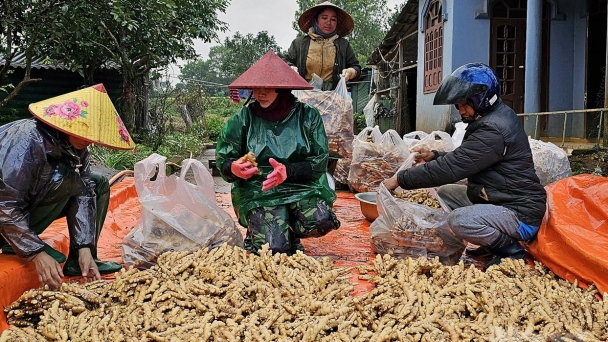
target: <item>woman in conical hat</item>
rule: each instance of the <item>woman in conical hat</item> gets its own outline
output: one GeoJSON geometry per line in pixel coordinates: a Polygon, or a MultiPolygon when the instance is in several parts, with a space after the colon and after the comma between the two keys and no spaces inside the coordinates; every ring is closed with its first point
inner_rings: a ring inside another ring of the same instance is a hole
{"type": "Polygon", "coordinates": [[[356,79],[360,76],[361,68],[358,59],[348,41],[344,37],[352,32],[354,25],[353,19],[347,12],[331,2],[327,1],[303,11],[298,21],[299,28],[306,34],[293,40],[284,59],[292,68],[308,81],[312,80],[312,75],[316,74],[323,79],[323,90],[330,90],[335,88],[342,75],[347,81],[356,79]]]}
{"type": "Polygon", "coordinates": [[[303,248],[298,239],[322,236],[341,226],[331,207],[337,195],[329,186],[326,176],[327,164],[329,155],[327,139],[321,117],[317,109],[300,102],[291,94],[291,90],[312,88],[307,82],[291,70],[274,52],[270,51],[232,83],[229,88],[252,89],[255,102],[248,104],[226,122],[217,143],[216,160],[223,178],[232,184],[232,202],[240,224],[247,228],[245,248],[255,253],[267,242],[274,253],[292,254],[303,248]],[[244,156],[250,152],[256,160],[244,156]]]}
{"type": "Polygon", "coordinates": [[[88,145],[92,143],[117,149],[131,149],[135,146],[102,84],[94,86],[32,104],[28,107],[34,118],[19,120],[0,127],[0,245],[3,253],[14,253],[35,263],[40,282],[55,288],[61,285],[61,276],[82,276],[88,281],[100,279],[100,274],[115,272],[121,269],[121,265],[113,262],[102,262],[97,259],[97,243],[108,207],[109,199],[109,184],[105,177],[90,171],[88,145]],[[70,239],[70,248],[68,257],[43,242],[39,236],[54,220],[66,216],[70,239]]]}

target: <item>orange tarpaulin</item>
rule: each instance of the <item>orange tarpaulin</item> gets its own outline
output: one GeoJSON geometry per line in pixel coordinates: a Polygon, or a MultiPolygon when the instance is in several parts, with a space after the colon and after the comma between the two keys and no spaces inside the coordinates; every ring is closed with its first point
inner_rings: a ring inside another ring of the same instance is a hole
{"type": "MultiPolygon", "coordinates": [[[[542,225],[537,240],[529,246],[531,253],[559,276],[571,281],[578,279],[581,285],[594,283],[603,292],[608,291],[608,178],[584,175],[564,179],[547,186],[548,196],[548,212],[542,225]]],[[[369,238],[369,222],[365,220],[359,209],[359,203],[351,192],[339,192],[333,208],[342,224],[340,228],[320,238],[302,239],[308,256],[326,256],[332,259],[337,266],[371,265],[375,256],[371,249],[369,238]]],[[[141,213],[141,207],[135,189],[133,178],[127,178],[112,188],[109,210],[99,244],[99,259],[122,262],[122,240],[135,224],[141,213]]],[[[11,255],[0,255],[0,307],[8,306],[26,290],[40,287],[34,265],[11,255]]],[[[69,245],[65,220],[58,220],[42,234],[42,238],[53,247],[67,254],[69,245]]],[[[356,284],[352,295],[356,296],[370,290],[374,286],[367,281],[358,279],[359,274],[354,268],[352,280],[356,284]]],[[[216,194],[218,205],[235,218],[229,194],[216,194]]],[[[0,310],[0,332],[7,328],[4,312],[0,310]]],[[[80,277],[65,280],[78,281],[80,277]]],[[[112,279],[112,275],[107,275],[105,279],[112,279]]],[[[240,228],[243,235],[246,229],[240,228]]]]}
{"type": "Polygon", "coordinates": [[[600,293],[608,292],[608,178],[586,174],[566,178],[550,184],[546,187],[548,196],[547,203],[548,211],[544,218],[536,241],[529,245],[529,249],[532,255],[559,276],[573,283],[576,278],[583,287],[589,284],[595,284],[600,293]]]}
{"type": "MultiPolygon", "coordinates": [[[[371,250],[369,239],[369,222],[365,220],[359,209],[359,203],[352,193],[340,192],[334,206],[337,215],[342,224],[340,229],[333,231],[321,238],[303,239],[302,242],[306,249],[306,254],[313,256],[327,256],[333,260],[337,266],[352,266],[370,264],[375,256],[371,250]]],[[[133,178],[127,178],[111,188],[111,197],[108,213],[99,242],[98,255],[101,260],[110,260],[122,262],[122,240],[131,230],[141,214],[141,207],[135,188],[133,178]]],[[[14,255],[6,255],[0,254],[0,306],[1,310],[15,301],[26,290],[36,288],[40,286],[34,265],[14,255]]],[[[69,240],[65,218],[54,222],[41,236],[45,242],[67,255],[69,248],[69,240]]],[[[358,280],[358,273],[354,269],[352,281],[357,283],[353,295],[358,295],[367,292],[373,285],[363,280],[358,280]]],[[[218,205],[235,218],[231,203],[230,194],[216,194],[218,205]]],[[[0,333],[7,328],[4,311],[0,310],[0,333]]],[[[79,281],[81,277],[65,278],[64,281],[79,281]]],[[[106,275],[104,279],[112,279],[113,275],[106,275]]],[[[245,234],[245,229],[241,228],[241,232],[245,234]]]]}

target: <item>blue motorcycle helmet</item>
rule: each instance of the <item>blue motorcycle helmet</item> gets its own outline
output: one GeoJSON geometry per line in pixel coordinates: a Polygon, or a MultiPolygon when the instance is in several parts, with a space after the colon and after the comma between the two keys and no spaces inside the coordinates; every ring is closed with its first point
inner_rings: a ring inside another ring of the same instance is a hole
{"type": "MultiPolygon", "coordinates": [[[[479,117],[492,110],[495,106],[499,104],[500,86],[498,79],[492,69],[488,66],[482,63],[468,63],[458,68],[450,75],[443,79],[436,93],[433,104],[436,105],[456,105],[457,109],[459,104],[469,104],[475,111],[475,117],[479,117]]],[[[474,120],[472,117],[470,121],[474,120]]]]}

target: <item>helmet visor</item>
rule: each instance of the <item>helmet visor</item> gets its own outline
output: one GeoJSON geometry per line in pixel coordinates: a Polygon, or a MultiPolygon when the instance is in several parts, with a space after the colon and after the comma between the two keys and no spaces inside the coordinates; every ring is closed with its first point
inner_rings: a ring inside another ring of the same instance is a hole
{"type": "Polygon", "coordinates": [[[433,105],[439,105],[462,104],[467,103],[467,99],[471,98],[475,95],[485,92],[487,90],[487,86],[483,84],[477,84],[468,82],[456,77],[449,75],[442,81],[435,95],[433,105]]]}

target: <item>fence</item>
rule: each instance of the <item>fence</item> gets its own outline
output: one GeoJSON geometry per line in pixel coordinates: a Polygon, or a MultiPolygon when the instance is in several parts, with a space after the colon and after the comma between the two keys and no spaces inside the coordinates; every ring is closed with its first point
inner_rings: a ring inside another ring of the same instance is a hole
{"type": "Polygon", "coordinates": [[[565,144],[566,132],[566,128],[567,124],[568,114],[575,114],[597,112],[601,112],[599,118],[598,130],[596,148],[599,148],[603,127],[603,119],[604,115],[608,113],[608,108],[599,108],[595,109],[573,110],[562,111],[542,112],[516,114],[520,117],[536,116],[535,126],[534,133],[534,137],[538,138],[540,134],[539,131],[539,117],[545,115],[564,115],[564,120],[562,136],[562,142],[560,146],[562,148],[565,144]]]}

